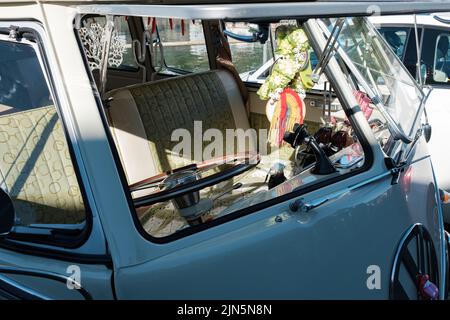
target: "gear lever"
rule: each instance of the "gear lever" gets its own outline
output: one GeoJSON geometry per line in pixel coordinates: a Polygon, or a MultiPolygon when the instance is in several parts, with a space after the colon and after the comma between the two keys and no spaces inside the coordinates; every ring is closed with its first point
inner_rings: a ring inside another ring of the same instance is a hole
{"type": "Polygon", "coordinates": [[[312,171],[313,174],[322,175],[330,174],[336,172],[336,170],[331,162],[317,142],[314,137],[307,132],[305,124],[301,124],[296,123],[293,128],[293,132],[286,132],[284,135],[283,140],[291,145],[295,149],[299,147],[303,144],[310,146],[313,152],[316,159],[316,163],[312,171]]]}

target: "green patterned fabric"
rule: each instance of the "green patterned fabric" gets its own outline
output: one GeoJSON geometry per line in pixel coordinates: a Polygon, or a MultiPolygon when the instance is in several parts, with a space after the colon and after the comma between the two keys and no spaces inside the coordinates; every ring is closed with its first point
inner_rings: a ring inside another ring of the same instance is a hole
{"type": "Polygon", "coordinates": [[[276,30],[276,36],[277,48],[276,53],[277,57],[270,74],[257,92],[261,99],[265,100],[269,99],[273,102],[278,100],[282,91],[287,87],[291,87],[294,90],[302,97],[306,94],[305,90],[312,88],[314,84],[311,80],[311,76],[312,70],[309,56],[310,52],[310,47],[308,39],[303,29],[293,25],[280,25],[276,30]]]}
{"type": "Polygon", "coordinates": [[[83,201],[63,130],[54,106],[51,106],[0,116],[0,184],[8,193],[13,201],[19,224],[24,225],[35,223],[59,223],[68,224],[82,222],[85,218],[85,211],[83,201]]]}
{"type": "MultiPolygon", "coordinates": [[[[151,83],[129,88],[134,99],[143,123],[152,155],[158,160],[157,169],[161,172],[184,166],[193,163],[193,149],[190,156],[182,157],[169,153],[178,142],[179,141],[171,141],[171,135],[174,130],[185,129],[190,132],[192,139],[192,146],[194,146],[194,121],[202,121],[202,133],[211,128],[219,129],[224,135],[226,129],[235,129],[236,127],[229,102],[222,84],[216,73],[211,72],[185,77],[178,77],[175,81],[169,80],[151,83]]],[[[205,148],[210,142],[203,142],[201,150],[205,148]]]]}

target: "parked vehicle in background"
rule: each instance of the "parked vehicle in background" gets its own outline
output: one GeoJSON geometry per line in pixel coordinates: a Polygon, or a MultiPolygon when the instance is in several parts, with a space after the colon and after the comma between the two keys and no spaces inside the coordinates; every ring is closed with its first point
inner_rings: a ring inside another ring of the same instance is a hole
{"type": "MultiPolygon", "coordinates": [[[[397,55],[402,61],[411,75],[425,86],[424,90],[427,92],[432,89],[426,102],[426,109],[432,132],[429,147],[438,184],[443,190],[450,191],[450,147],[448,139],[450,135],[450,13],[437,13],[435,14],[405,15],[397,16],[384,16],[370,17],[371,22],[376,26],[397,55]],[[417,69],[419,52],[420,70],[417,69]],[[419,42],[419,50],[416,46],[419,42]]],[[[445,223],[450,224],[450,205],[443,204],[445,223]]]]}

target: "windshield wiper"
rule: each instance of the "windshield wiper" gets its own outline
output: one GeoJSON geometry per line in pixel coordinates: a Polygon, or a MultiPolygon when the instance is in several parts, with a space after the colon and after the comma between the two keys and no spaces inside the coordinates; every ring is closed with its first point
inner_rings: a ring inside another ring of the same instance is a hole
{"type": "Polygon", "coordinates": [[[322,54],[311,76],[312,82],[318,83],[320,78],[324,71],[326,66],[334,54],[336,50],[336,46],[337,40],[339,35],[342,30],[343,25],[345,21],[344,18],[338,18],[333,28],[330,36],[328,39],[322,54]]]}

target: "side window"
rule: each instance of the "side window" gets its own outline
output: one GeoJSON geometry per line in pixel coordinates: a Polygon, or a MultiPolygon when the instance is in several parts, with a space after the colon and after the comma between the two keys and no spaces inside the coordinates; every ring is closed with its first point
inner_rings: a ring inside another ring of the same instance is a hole
{"type": "Polygon", "coordinates": [[[404,56],[410,29],[406,27],[382,27],[379,31],[386,40],[396,55],[402,60],[404,56]]]}
{"type": "MultiPolygon", "coordinates": [[[[114,20],[115,25],[113,37],[115,37],[112,42],[115,50],[119,54],[115,57],[116,61],[110,60],[109,67],[111,69],[116,69],[128,71],[138,71],[139,67],[136,62],[132,49],[133,45],[133,41],[128,23],[128,19],[124,16],[116,16],[114,20]]],[[[105,25],[106,21],[105,17],[89,17],[83,20],[83,27],[85,27],[86,32],[86,36],[82,37],[84,41],[88,41],[91,43],[85,43],[85,48],[93,50],[90,51],[95,51],[96,46],[95,46],[100,39],[101,33],[105,25]]],[[[88,59],[90,54],[95,56],[95,52],[88,52],[88,59]]],[[[91,57],[90,61],[95,61],[95,57],[91,57]]],[[[100,53],[100,51],[96,51],[96,53],[100,53]]]]}
{"type": "Polygon", "coordinates": [[[429,28],[424,31],[421,60],[421,71],[426,84],[430,84],[449,85],[448,79],[450,76],[450,54],[449,50],[450,32],[446,32],[445,29],[431,29],[429,28]]]}
{"type": "Polygon", "coordinates": [[[258,30],[258,25],[245,22],[228,22],[224,25],[228,34],[228,43],[229,41],[233,62],[243,81],[254,82],[263,82],[265,78],[269,75],[270,69],[273,62],[273,52],[270,38],[263,44],[259,42],[250,42],[241,41],[233,37],[231,34],[238,36],[250,36],[258,30]]]}
{"type": "MultiPolygon", "coordinates": [[[[379,28],[380,34],[384,37],[386,41],[394,52],[402,61],[408,71],[413,77],[417,79],[417,58],[416,35],[414,30],[409,27],[393,26],[387,26],[379,28]]],[[[418,27],[418,38],[421,39],[422,33],[422,29],[418,27]]]]}
{"type": "Polygon", "coordinates": [[[449,48],[450,40],[450,33],[439,33],[436,39],[434,51],[433,76],[433,82],[443,83],[447,84],[449,82],[450,72],[450,52],[449,48]]]}
{"type": "Polygon", "coordinates": [[[15,234],[31,229],[26,227],[38,227],[46,225],[71,224],[79,224],[85,222],[86,210],[62,124],[59,118],[35,47],[24,40],[20,43],[0,39],[0,185],[13,200],[16,216],[15,234]]]}
{"type": "MultiPolygon", "coordinates": [[[[285,20],[278,23],[273,23],[269,25],[269,33],[267,41],[264,44],[258,41],[254,42],[250,42],[242,41],[243,38],[250,37],[257,33],[259,28],[257,24],[242,22],[229,22],[225,23],[225,28],[228,36],[233,62],[243,81],[251,83],[257,83],[262,84],[271,71],[274,60],[273,58],[277,56],[277,48],[276,43],[272,43],[272,39],[275,39],[275,33],[278,26],[288,24],[296,24],[296,20],[285,20]]],[[[317,64],[317,58],[312,50],[310,56],[312,68],[317,64]]]]}
{"type": "MultiPolygon", "coordinates": [[[[176,74],[190,72],[200,72],[210,70],[206,44],[202,24],[200,20],[189,20],[158,18],[143,18],[144,27],[154,34],[160,41],[163,47],[162,54],[164,66],[161,66],[160,57],[156,57],[155,61],[158,66],[154,66],[161,69],[158,71],[162,73],[176,74]]],[[[161,54],[160,50],[157,54],[161,54]]]]}

